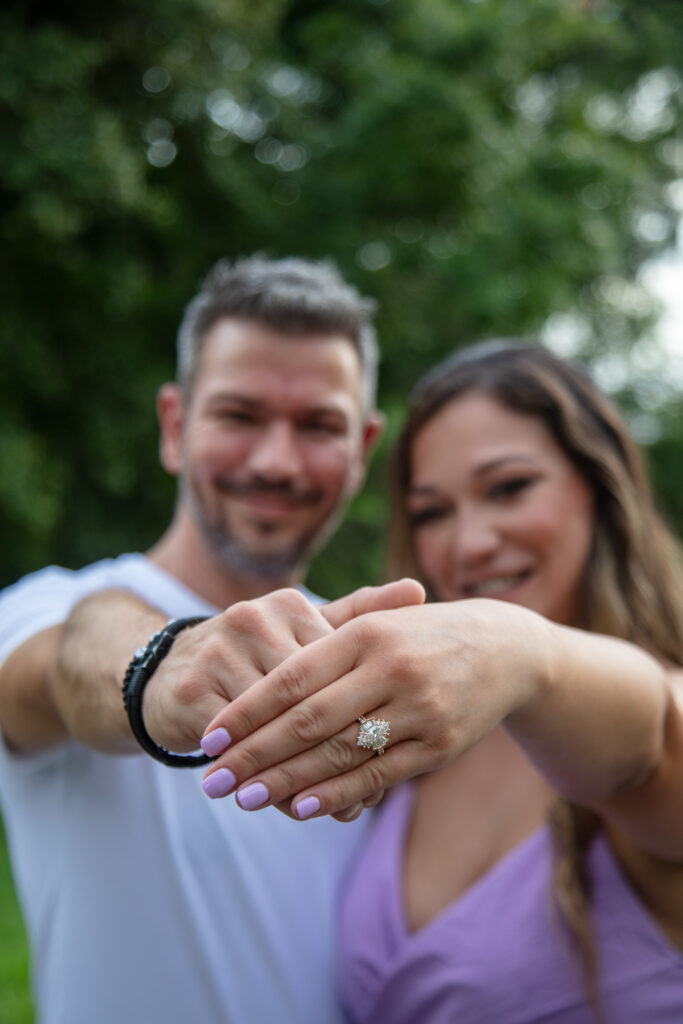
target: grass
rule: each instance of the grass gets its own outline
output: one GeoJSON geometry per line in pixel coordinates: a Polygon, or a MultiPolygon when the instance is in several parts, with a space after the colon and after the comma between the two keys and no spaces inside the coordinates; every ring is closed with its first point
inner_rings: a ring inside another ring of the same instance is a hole
{"type": "Polygon", "coordinates": [[[13,886],[2,823],[0,818],[0,1024],[32,1024],[34,1012],[29,990],[29,961],[26,935],[13,886]]]}

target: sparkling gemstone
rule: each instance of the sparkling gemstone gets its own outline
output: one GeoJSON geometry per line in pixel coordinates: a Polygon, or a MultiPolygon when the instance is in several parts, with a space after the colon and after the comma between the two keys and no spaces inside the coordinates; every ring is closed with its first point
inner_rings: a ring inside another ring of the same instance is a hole
{"type": "Polygon", "coordinates": [[[390,731],[390,726],[389,722],[379,719],[369,719],[361,724],[357,744],[362,747],[374,750],[379,750],[386,744],[390,731]]]}

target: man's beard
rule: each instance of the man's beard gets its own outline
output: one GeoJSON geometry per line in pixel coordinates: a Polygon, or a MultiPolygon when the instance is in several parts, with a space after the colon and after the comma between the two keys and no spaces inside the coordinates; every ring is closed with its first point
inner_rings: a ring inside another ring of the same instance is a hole
{"type": "MultiPolygon", "coordinates": [[[[226,569],[239,575],[267,581],[278,580],[295,574],[319,548],[336,527],[341,516],[341,509],[333,515],[317,529],[303,533],[278,551],[259,552],[245,546],[242,541],[232,534],[226,521],[218,515],[211,515],[190,481],[183,479],[181,486],[182,497],[198,530],[211,551],[226,569]]],[[[259,482],[241,485],[223,482],[222,492],[235,494],[253,491],[285,496],[292,495],[292,487],[259,482]]],[[[304,498],[310,501],[318,500],[318,492],[309,492],[304,498]]],[[[265,524],[261,529],[265,539],[271,531],[265,524]]]]}

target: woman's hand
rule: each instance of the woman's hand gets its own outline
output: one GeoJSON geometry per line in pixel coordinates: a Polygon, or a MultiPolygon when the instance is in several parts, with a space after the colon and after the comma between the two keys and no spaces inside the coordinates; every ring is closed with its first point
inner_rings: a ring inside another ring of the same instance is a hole
{"type": "Polygon", "coordinates": [[[239,804],[249,810],[289,800],[291,816],[301,818],[331,813],[340,815],[407,778],[438,768],[473,745],[505,718],[537,695],[548,672],[549,623],[531,611],[501,601],[475,600],[373,612],[356,617],[292,655],[219,714],[206,730],[204,744],[218,728],[230,734],[231,746],[207,772],[207,781],[218,771],[224,781],[233,779],[239,804]],[[360,715],[389,721],[391,730],[383,756],[357,746],[360,715]]]}

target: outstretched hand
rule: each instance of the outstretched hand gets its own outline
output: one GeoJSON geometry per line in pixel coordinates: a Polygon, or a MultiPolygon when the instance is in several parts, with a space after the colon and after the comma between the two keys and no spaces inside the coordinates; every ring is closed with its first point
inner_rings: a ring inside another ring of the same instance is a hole
{"type": "MultiPolygon", "coordinates": [[[[219,715],[237,697],[292,655],[314,641],[333,633],[334,629],[355,617],[377,610],[423,602],[424,590],[416,581],[407,579],[379,587],[365,587],[329,605],[315,607],[298,591],[292,589],[280,590],[254,600],[235,604],[222,613],[180,634],[148,684],[145,696],[144,714],[147,730],[156,742],[168,749],[182,752],[196,749],[209,721],[219,715]]],[[[227,735],[220,730],[204,750],[211,755],[221,752],[227,735]]],[[[351,820],[361,808],[352,808],[341,813],[344,820],[351,820]]]]}
{"type": "MultiPolygon", "coordinates": [[[[222,711],[209,725],[202,744],[210,744],[217,729],[231,744],[206,774],[205,788],[211,794],[214,776],[231,783],[226,792],[237,790],[237,801],[247,810],[288,801],[290,815],[299,819],[330,813],[341,817],[391,786],[420,773],[438,768],[474,744],[536,691],[537,649],[543,646],[545,620],[517,606],[483,599],[367,612],[345,620],[342,611],[334,633],[316,639],[280,665],[222,711]],[[360,715],[386,720],[392,726],[386,750],[382,757],[357,745],[360,715]]],[[[327,611],[335,621],[336,608],[327,611]]]]}

